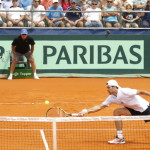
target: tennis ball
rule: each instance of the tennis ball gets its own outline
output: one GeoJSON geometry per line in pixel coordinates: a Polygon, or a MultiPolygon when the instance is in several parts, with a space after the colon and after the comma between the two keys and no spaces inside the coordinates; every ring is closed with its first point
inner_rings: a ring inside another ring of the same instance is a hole
{"type": "Polygon", "coordinates": [[[48,99],[47,101],[46,99],[45,104],[48,105],[49,103],[48,99]]]}

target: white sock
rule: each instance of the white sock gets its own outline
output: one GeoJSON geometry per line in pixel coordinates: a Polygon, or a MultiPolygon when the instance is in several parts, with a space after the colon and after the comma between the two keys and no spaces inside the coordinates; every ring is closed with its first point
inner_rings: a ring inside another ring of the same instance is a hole
{"type": "Polygon", "coordinates": [[[10,73],[10,76],[13,76],[13,73],[10,73]]]}
{"type": "Polygon", "coordinates": [[[37,75],[36,71],[35,73],[34,71],[34,75],[37,75]]]}
{"type": "Polygon", "coordinates": [[[117,137],[119,138],[123,138],[123,131],[121,130],[117,130],[117,137]]]}

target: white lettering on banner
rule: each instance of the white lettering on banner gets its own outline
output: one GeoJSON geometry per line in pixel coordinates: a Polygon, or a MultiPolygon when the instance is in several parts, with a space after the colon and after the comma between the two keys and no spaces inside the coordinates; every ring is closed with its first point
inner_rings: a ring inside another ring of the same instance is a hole
{"type": "Polygon", "coordinates": [[[20,72],[20,75],[25,76],[31,76],[32,73],[26,73],[28,72],[24,73],[26,72],[20,72]]]}
{"type": "Polygon", "coordinates": [[[23,76],[31,76],[33,74],[29,72],[21,72],[17,73],[19,72],[14,72],[13,76],[14,75],[16,77],[20,75],[23,76]]]}

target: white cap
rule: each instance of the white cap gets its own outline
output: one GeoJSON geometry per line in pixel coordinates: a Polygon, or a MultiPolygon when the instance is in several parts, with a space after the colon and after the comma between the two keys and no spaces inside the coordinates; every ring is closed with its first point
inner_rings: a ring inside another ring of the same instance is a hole
{"type": "Polygon", "coordinates": [[[56,0],[53,0],[53,3],[58,3],[60,1],[56,0]]]}
{"type": "Polygon", "coordinates": [[[120,87],[117,82],[116,80],[109,80],[107,83],[108,86],[113,86],[120,87]]]}

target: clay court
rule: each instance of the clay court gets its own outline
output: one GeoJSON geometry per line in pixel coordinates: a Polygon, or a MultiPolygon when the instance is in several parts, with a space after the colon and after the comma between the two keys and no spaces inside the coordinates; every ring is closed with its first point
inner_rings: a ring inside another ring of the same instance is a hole
{"type": "MultiPolygon", "coordinates": [[[[76,113],[80,111],[85,108],[89,108],[102,102],[108,95],[105,87],[106,83],[110,78],[41,78],[40,80],[28,79],[14,79],[11,81],[5,79],[1,79],[0,82],[1,87],[0,90],[1,96],[0,100],[0,104],[1,116],[26,117],[45,117],[45,113],[47,109],[54,106],[58,106],[71,113],[76,113]],[[47,100],[51,103],[49,105],[45,105],[43,101],[47,100]]],[[[133,143],[133,139],[129,139],[129,142],[124,145],[120,145],[112,146],[112,145],[108,147],[107,140],[111,140],[108,136],[103,138],[103,141],[97,141],[99,140],[94,141],[95,137],[91,137],[95,135],[90,136],[92,141],[85,141],[87,142],[81,144],[78,139],[74,137],[75,142],[68,142],[71,148],[66,149],[62,147],[58,149],[65,150],[99,150],[100,148],[105,150],[105,146],[108,149],[133,149],[146,149],[144,150],[150,149],[150,145],[149,141],[150,137],[150,130],[149,133],[147,133],[143,143],[142,148],[140,146],[138,142],[133,143]],[[80,146],[82,147],[75,148],[76,143],[80,146]],[[88,148],[86,144],[86,143],[88,143],[88,148]]],[[[127,87],[149,91],[150,91],[150,78],[113,78],[123,87],[127,87]]],[[[101,111],[91,114],[86,115],[88,116],[112,116],[113,110],[119,106],[115,105],[111,105],[111,106],[101,111]]],[[[18,149],[19,150],[24,149],[22,150],[32,149],[28,147],[20,148],[14,148],[14,150],[18,149]]],[[[38,146],[38,148],[33,148],[34,150],[38,149],[42,150],[46,148],[38,146]]],[[[150,97],[142,96],[149,101],[150,101],[150,97]]],[[[136,134],[135,136],[133,132],[132,137],[136,138],[136,134]]],[[[68,135],[71,139],[73,135],[68,135]]],[[[112,134],[111,139],[115,135],[111,133],[112,134]]],[[[150,123],[149,126],[147,124],[148,129],[150,127],[150,123]]],[[[144,128],[142,126],[137,128],[144,128]]],[[[64,135],[67,136],[67,134],[64,135]]]]}

